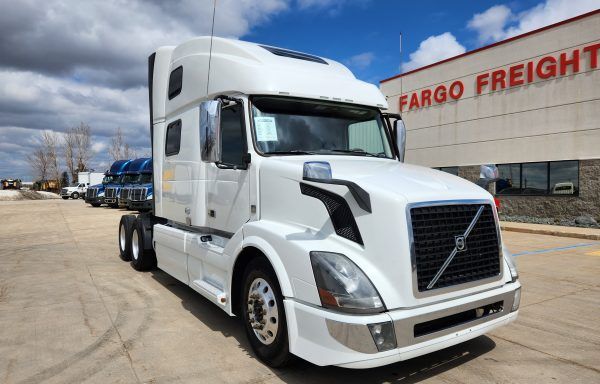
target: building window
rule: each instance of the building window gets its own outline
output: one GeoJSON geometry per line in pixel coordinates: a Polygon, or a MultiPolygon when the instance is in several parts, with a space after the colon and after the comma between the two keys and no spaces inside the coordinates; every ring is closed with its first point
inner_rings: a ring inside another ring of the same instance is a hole
{"type": "Polygon", "coordinates": [[[437,167],[433,169],[439,170],[444,172],[449,173],[453,175],[458,176],[459,167],[457,166],[454,166],[450,167],[437,167]]]}
{"type": "Polygon", "coordinates": [[[556,195],[579,195],[579,161],[562,161],[560,162],[551,162],[549,172],[550,176],[549,181],[550,188],[549,193],[556,195]]]}
{"type": "Polygon", "coordinates": [[[500,180],[496,181],[496,195],[503,195],[578,195],[579,191],[579,161],[573,161],[540,162],[530,163],[500,164],[498,166],[500,180]]]}

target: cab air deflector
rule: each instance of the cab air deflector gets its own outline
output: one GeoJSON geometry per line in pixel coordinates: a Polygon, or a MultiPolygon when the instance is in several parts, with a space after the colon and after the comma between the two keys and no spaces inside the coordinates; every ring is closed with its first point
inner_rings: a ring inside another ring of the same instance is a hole
{"type": "Polygon", "coordinates": [[[362,209],[369,213],[373,213],[372,212],[370,197],[369,193],[367,192],[354,182],[346,180],[338,179],[321,179],[304,177],[303,180],[318,183],[338,185],[342,185],[348,187],[349,190],[359,206],[362,209]]]}
{"type": "Polygon", "coordinates": [[[302,194],[320,200],[326,207],[336,233],[338,235],[361,245],[364,245],[361,235],[351,210],[346,201],[343,197],[331,192],[315,186],[300,182],[300,189],[302,194]]]}

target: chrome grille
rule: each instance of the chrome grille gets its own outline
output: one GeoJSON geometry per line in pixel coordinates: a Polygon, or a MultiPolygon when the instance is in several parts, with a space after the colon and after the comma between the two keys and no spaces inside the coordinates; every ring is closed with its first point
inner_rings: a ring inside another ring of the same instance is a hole
{"type": "Polygon", "coordinates": [[[98,190],[97,188],[88,188],[86,193],[88,198],[95,198],[97,196],[98,190]]]}
{"type": "Polygon", "coordinates": [[[119,198],[125,200],[129,198],[130,193],[131,189],[129,188],[122,188],[119,195],[119,198]]]}
{"type": "Polygon", "coordinates": [[[492,208],[488,202],[484,204],[460,204],[417,206],[410,209],[413,241],[412,247],[414,268],[416,268],[416,285],[419,292],[438,289],[498,276],[500,272],[500,249],[497,226],[492,208]],[[453,258],[436,282],[428,290],[428,287],[451,254],[455,254],[453,258]],[[474,225],[466,238],[462,236],[473,221],[474,225]],[[474,222],[478,212],[483,205],[481,216],[474,222]],[[456,252],[455,248],[462,248],[456,252]]]}
{"type": "Polygon", "coordinates": [[[146,200],[147,192],[147,188],[132,188],[130,194],[130,200],[133,201],[142,201],[146,200]]]}
{"type": "Polygon", "coordinates": [[[117,195],[117,188],[113,187],[108,187],[110,188],[106,188],[105,193],[105,198],[115,198],[117,195]]]}
{"type": "Polygon", "coordinates": [[[67,190],[68,189],[65,188],[61,189],[61,194],[67,194],[67,190]]]}

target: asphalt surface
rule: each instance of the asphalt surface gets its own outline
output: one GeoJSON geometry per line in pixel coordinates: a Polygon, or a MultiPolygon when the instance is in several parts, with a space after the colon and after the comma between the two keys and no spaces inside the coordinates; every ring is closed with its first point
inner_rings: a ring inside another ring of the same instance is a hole
{"type": "Polygon", "coordinates": [[[138,383],[390,383],[600,383],[600,242],[505,231],[504,236],[510,250],[516,254],[523,287],[523,296],[519,318],[515,323],[460,345],[408,361],[374,369],[356,371],[333,367],[318,367],[300,360],[287,369],[271,370],[255,359],[246,341],[241,322],[227,315],[186,286],[160,271],[139,273],[118,258],[117,227],[122,210],[90,207],[81,201],[46,200],[0,202],[0,383],[138,383]]]}

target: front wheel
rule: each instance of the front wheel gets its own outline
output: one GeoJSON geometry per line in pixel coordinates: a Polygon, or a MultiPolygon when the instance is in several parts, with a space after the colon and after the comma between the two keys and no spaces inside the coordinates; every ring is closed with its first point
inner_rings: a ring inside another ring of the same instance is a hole
{"type": "Polygon", "coordinates": [[[287,331],[287,325],[283,303],[283,297],[274,271],[266,259],[255,259],[248,264],[245,272],[242,296],[241,311],[247,335],[252,348],[258,358],[270,366],[275,368],[283,366],[290,362],[291,355],[289,351],[289,345],[287,331]]]}
{"type": "Polygon", "coordinates": [[[92,207],[99,207],[102,205],[99,203],[91,203],[92,207]]]}
{"type": "Polygon", "coordinates": [[[73,192],[71,196],[72,198],[76,200],[79,199],[79,195],[80,196],[78,192],[73,192]]]}

